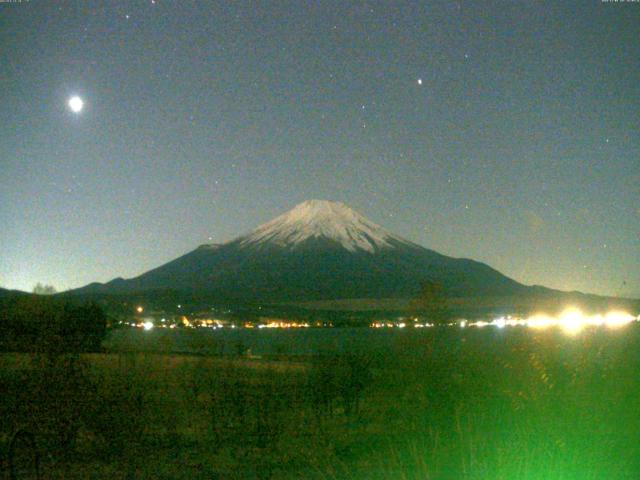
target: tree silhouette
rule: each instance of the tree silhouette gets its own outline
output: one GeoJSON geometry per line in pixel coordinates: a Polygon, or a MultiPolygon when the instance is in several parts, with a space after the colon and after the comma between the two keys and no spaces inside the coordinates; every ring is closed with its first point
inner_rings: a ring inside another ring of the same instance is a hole
{"type": "Polygon", "coordinates": [[[78,351],[99,351],[102,340],[106,334],[107,320],[104,312],[97,304],[76,304],[62,301],[56,297],[29,295],[21,295],[7,298],[0,302],[0,348],[33,351],[55,351],[59,352],[78,351]]]}
{"type": "Polygon", "coordinates": [[[43,285],[43,284],[39,282],[34,286],[33,291],[34,294],[43,295],[52,295],[56,293],[57,293],[57,291],[54,286],[50,285],[43,285]]]}
{"type": "Polygon", "coordinates": [[[410,311],[413,316],[419,316],[424,317],[426,321],[437,325],[447,323],[451,318],[451,314],[448,304],[448,299],[443,288],[442,284],[432,281],[425,281],[421,286],[419,295],[411,302],[410,311]]]}

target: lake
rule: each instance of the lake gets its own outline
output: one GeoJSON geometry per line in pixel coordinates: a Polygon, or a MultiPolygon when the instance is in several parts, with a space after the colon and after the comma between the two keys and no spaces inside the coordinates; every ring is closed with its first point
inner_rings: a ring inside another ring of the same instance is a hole
{"type": "MultiPolygon", "coordinates": [[[[446,327],[418,329],[411,328],[399,329],[346,328],[256,329],[156,329],[148,331],[135,328],[124,328],[110,331],[103,345],[109,351],[136,351],[232,355],[238,354],[263,355],[308,355],[352,353],[356,354],[387,353],[397,351],[404,351],[413,345],[424,344],[436,339],[446,344],[448,349],[464,348],[468,341],[484,348],[491,348],[501,341],[516,341],[525,337],[545,338],[569,345],[576,343],[577,339],[556,328],[544,330],[533,330],[522,327],[513,327],[501,329],[493,327],[473,328],[446,327]]],[[[610,329],[603,327],[593,327],[579,333],[578,337],[585,337],[604,339],[608,337],[638,333],[638,323],[618,329],[610,329]]]]}

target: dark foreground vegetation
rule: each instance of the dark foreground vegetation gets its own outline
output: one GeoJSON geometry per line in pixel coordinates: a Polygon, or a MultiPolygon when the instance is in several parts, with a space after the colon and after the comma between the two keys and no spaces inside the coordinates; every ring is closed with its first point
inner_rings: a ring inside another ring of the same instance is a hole
{"type": "Polygon", "coordinates": [[[66,354],[56,353],[4,353],[0,358],[0,411],[3,453],[12,433],[19,429],[34,433],[40,454],[42,478],[123,478],[209,479],[258,478],[301,479],[635,479],[640,473],[640,332],[636,324],[621,330],[588,330],[572,338],[556,331],[434,329],[423,333],[409,331],[397,337],[392,351],[373,351],[367,355],[322,355],[294,361],[227,357],[141,353],[66,354]]]}
{"type": "Polygon", "coordinates": [[[0,295],[0,351],[14,351],[50,353],[99,351],[107,330],[107,317],[103,310],[94,303],[76,302],[47,296],[24,294],[0,295]]]}

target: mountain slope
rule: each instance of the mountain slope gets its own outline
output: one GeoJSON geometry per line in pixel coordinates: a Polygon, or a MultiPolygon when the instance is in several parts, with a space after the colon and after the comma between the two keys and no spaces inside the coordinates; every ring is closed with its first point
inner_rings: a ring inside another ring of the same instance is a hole
{"type": "Polygon", "coordinates": [[[394,244],[413,244],[392,234],[380,226],[372,222],[340,202],[332,202],[316,200],[310,200],[300,204],[290,211],[259,227],[251,233],[239,239],[242,246],[250,246],[259,247],[265,245],[275,245],[287,248],[297,248],[312,239],[324,238],[339,243],[342,247],[351,252],[362,250],[372,253],[387,248],[393,248],[394,244]]]}
{"type": "Polygon", "coordinates": [[[359,298],[395,298],[415,296],[425,282],[438,282],[451,296],[488,295],[511,295],[522,292],[527,288],[484,264],[472,260],[447,257],[392,234],[341,203],[313,200],[305,202],[253,231],[230,242],[218,245],[204,245],[168,263],[130,280],[117,279],[106,284],[92,284],[75,291],[79,293],[129,293],[165,290],[192,292],[212,297],[259,301],[290,301],[359,298]]]}

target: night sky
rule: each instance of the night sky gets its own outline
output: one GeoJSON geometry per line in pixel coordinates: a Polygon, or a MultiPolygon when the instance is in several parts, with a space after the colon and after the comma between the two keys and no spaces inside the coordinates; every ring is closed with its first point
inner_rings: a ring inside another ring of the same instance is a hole
{"type": "Polygon", "coordinates": [[[203,244],[230,240],[309,198],[340,200],[395,233],[442,253],[481,260],[519,281],[562,289],[640,297],[640,3],[507,1],[501,2],[262,2],[258,3],[165,1],[75,3],[25,1],[0,5],[0,287],[30,290],[38,282],[53,284],[58,290],[140,274],[203,244]],[[83,110],[75,114],[66,103],[75,94],[85,101],[83,110]]]}

